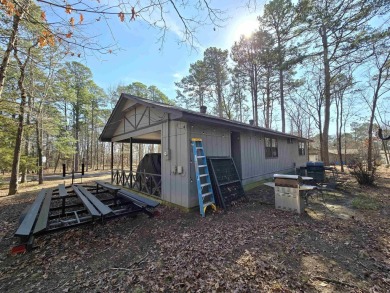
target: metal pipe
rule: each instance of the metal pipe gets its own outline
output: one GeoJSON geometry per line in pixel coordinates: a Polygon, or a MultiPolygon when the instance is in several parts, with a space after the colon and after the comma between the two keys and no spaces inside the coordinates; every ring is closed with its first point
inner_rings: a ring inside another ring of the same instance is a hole
{"type": "Polygon", "coordinates": [[[114,179],[113,168],[114,163],[113,160],[114,155],[113,146],[113,142],[111,142],[111,175],[112,173],[111,178],[111,183],[114,183],[114,179]]]}
{"type": "Polygon", "coordinates": [[[130,137],[130,188],[132,188],[133,184],[132,185],[133,177],[132,179],[133,167],[133,139],[134,138],[130,137]]]}

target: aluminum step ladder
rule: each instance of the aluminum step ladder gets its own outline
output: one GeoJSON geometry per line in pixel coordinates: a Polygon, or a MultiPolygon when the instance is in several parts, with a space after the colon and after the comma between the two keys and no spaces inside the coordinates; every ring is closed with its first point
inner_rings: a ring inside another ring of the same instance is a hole
{"type": "Polygon", "coordinates": [[[191,142],[194,158],[194,163],[195,169],[198,194],[199,204],[201,216],[205,217],[206,208],[210,206],[214,210],[216,210],[216,207],[214,193],[212,187],[208,168],[205,154],[202,143],[202,139],[198,138],[192,138],[191,142]]]}

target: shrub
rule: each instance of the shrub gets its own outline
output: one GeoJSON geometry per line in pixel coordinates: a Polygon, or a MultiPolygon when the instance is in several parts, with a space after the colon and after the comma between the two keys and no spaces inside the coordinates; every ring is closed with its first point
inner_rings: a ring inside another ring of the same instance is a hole
{"type": "Polygon", "coordinates": [[[369,171],[367,165],[362,163],[363,162],[358,162],[357,164],[353,166],[353,171],[350,172],[355,178],[360,185],[374,185],[374,182],[376,178],[376,168],[374,167],[373,166],[372,171],[369,171]]]}

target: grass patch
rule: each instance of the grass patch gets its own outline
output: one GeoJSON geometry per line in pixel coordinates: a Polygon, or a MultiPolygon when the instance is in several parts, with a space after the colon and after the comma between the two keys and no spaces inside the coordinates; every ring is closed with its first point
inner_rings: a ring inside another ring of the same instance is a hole
{"type": "Polygon", "coordinates": [[[264,180],[257,181],[247,184],[243,186],[244,190],[244,191],[248,191],[264,184],[264,183],[272,181],[272,178],[268,178],[266,179],[262,179],[264,180]]]}
{"type": "Polygon", "coordinates": [[[352,207],[356,209],[363,210],[375,210],[379,209],[380,205],[379,204],[375,199],[363,196],[360,196],[352,200],[352,207]]]}

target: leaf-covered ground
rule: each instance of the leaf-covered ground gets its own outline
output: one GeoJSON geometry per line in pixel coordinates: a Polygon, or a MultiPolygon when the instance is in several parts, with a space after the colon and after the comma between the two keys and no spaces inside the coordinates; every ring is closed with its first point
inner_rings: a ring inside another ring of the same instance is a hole
{"type": "Polygon", "coordinates": [[[159,207],[160,215],[152,219],[140,214],[137,218],[121,218],[102,224],[97,224],[41,237],[36,240],[38,247],[31,253],[13,256],[9,252],[11,247],[19,243],[13,237],[20,213],[34,197],[34,192],[0,199],[0,292],[267,292],[390,292],[390,171],[383,167],[377,187],[360,188],[351,179],[346,182],[340,192],[327,194],[324,199],[311,199],[305,213],[301,215],[275,210],[272,204],[272,189],[262,186],[248,192],[249,201],[238,203],[227,213],[209,213],[206,218],[200,218],[198,211],[186,212],[176,208],[164,206],[159,207]]]}

